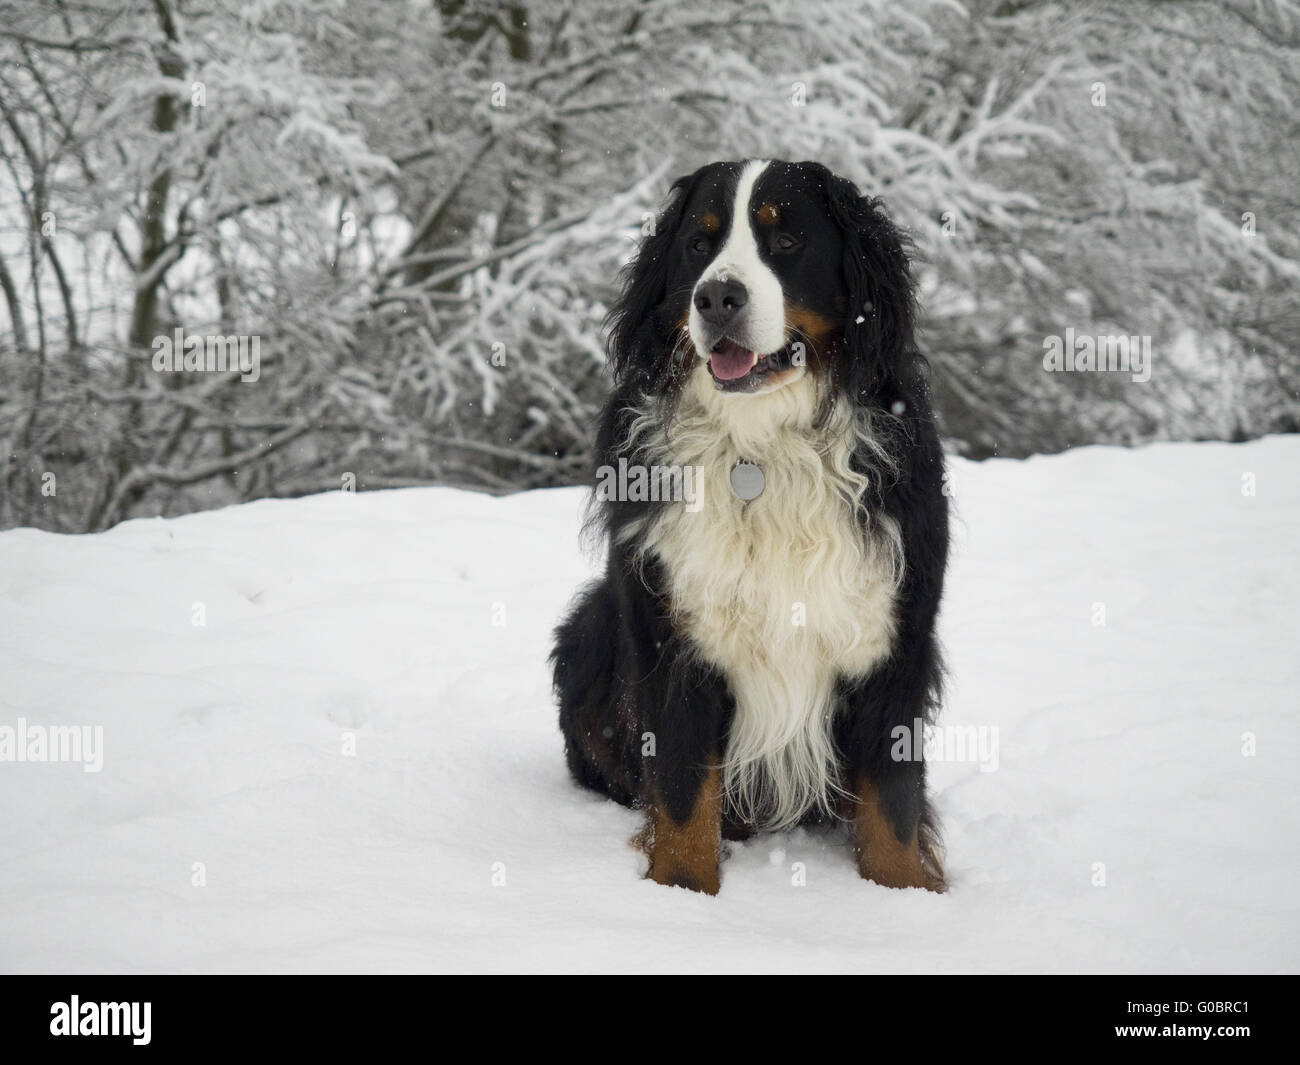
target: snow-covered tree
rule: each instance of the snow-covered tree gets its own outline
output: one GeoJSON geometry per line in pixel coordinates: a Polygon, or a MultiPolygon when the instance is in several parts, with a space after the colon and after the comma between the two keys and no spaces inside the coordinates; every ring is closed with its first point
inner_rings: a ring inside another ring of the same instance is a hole
{"type": "Polygon", "coordinates": [[[0,522],[77,529],[259,496],[443,481],[497,490],[574,481],[584,474],[594,409],[605,389],[601,324],[619,273],[673,178],[717,157],[818,158],[880,197],[915,238],[939,409],[952,447],[976,456],[1056,449],[1083,442],[1242,436],[1300,428],[1300,324],[1294,311],[1300,240],[1295,191],[1300,9],[1290,0],[1079,1],[691,0],[408,0],[25,0],[0,7],[0,288],[8,318],[0,344],[0,432],[7,454],[0,522]],[[1151,376],[1046,372],[1044,343],[1066,333],[1150,337],[1151,376]],[[175,331],[260,339],[260,375],[155,372],[153,345],[175,331]]]}

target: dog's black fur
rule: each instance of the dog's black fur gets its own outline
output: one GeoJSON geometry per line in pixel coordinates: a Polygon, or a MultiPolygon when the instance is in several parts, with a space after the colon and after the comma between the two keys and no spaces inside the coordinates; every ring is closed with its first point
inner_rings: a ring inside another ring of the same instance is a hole
{"type": "MultiPolygon", "coordinates": [[[[890,455],[897,471],[873,478],[868,508],[897,522],[905,558],[890,656],[865,677],[839,677],[834,732],[844,780],[868,782],[876,805],[899,842],[918,851],[926,876],[915,885],[943,890],[923,761],[894,761],[892,729],[930,720],[940,693],[941,665],[935,630],[948,550],[948,519],[943,456],[931,407],[924,363],[914,340],[914,287],[907,243],[876,200],[865,199],[853,185],[816,163],[772,163],[762,178],[765,196],[778,199],[798,227],[799,255],[770,243],[762,254],[781,281],[788,305],[818,315],[832,326],[810,351],[809,372],[821,375],[852,404],[872,408],[876,440],[890,455]]],[[[595,514],[609,551],[604,576],[582,591],[557,631],[552,663],[569,768],[576,781],[624,804],[644,807],[669,827],[691,822],[710,767],[724,750],[735,706],[724,669],[706,660],[674,619],[662,560],[635,558],[637,522],[665,503],[610,501],[595,514]],[[655,737],[654,757],[643,757],[643,735],[655,737]]],[[[622,295],[610,316],[614,389],[601,415],[596,450],[597,465],[648,461],[626,442],[631,418],[646,396],[673,397],[695,361],[694,351],[683,349],[683,327],[700,269],[711,253],[697,227],[704,213],[724,211],[741,164],[713,164],[674,182],[668,204],[622,278],[622,295]]],[[[689,869],[654,879],[714,891],[689,869]]],[[[880,461],[864,451],[853,455],[855,469],[877,471],[880,461]]],[[[754,826],[722,825],[725,834],[743,835],[754,826]]]]}

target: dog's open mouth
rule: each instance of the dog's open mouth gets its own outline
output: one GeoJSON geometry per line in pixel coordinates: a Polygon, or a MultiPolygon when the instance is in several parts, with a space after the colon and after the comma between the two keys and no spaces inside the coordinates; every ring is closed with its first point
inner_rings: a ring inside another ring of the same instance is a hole
{"type": "Polygon", "coordinates": [[[730,338],[724,337],[712,348],[708,363],[710,373],[719,388],[728,391],[749,391],[754,389],[766,378],[779,371],[790,368],[793,363],[793,344],[788,344],[777,351],[761,356],[756,352],[746,348],[730,338]]]}

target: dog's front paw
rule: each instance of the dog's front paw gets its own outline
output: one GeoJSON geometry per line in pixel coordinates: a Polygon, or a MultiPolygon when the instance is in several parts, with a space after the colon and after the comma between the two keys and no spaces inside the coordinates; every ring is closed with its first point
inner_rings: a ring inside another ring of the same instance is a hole
{"type": "Polygon", "coordinates": [[[657,883],[673,887],[678,887],[710,895],[718,895],[720,888],[720,873],[716,861],[710,866],[706,863],[688,863],[679,861],[674,858],[665,859],[652,856],[650,869],[646,877],[657,883]]]}
{"type": "Polygon", "coordinates": [[[689,816],[683,821],[677,821],[662,803],[654,803],[648,811],[645,827],[634,841],[649,858],[647,878],[657,883],[717,896],[720,887],[721,829],[720,777],[716,767],[703,779],[689,816]]]}
{"type": "Polygon", "coordinates": [[[873,863],[869,854],[859,854],[858,865],[860,875],[865,879],[889,888],[920,888],[937,893],[946,893],[947,885],[942,872],[926,866],[920,855],[908,856],[901,862],[896,860],[897,856],[891,856],[891,861],[883,863],[873,863]]]}

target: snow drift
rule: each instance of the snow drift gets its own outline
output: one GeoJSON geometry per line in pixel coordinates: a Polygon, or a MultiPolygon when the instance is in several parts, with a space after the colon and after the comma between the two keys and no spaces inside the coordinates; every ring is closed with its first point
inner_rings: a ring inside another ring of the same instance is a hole
{"type": "Polygon", "coordinates": [[[980,972],[987,971],[1295,971],[1297,967],[1297,635],[1300,437],[1248,443],[1086,449],[1022,462],[953,463],[956,550],[941,625],[952,676],[942,722],[996,741],[996,757],[936,762],[931,777],[947,840],[950,894],[887,890],[857,879],[845,838],[801,830],[730,845],[718,898],[641,881],[642,857],[628,845],[639,816],[573,787],[566,776],[546,665],[551,625],[593,565],[577,548],[578,489],[493,498],[443,488],[261,502],[172,520],[130,521],[104,534],[71,538],[21,529],[0,535],[0,725],[11,742],[0,768],[0,969],[7,971],[374,971],[475,970],[980,972]],[[73,759],[72,728],[100,758],[73,759]]]}

